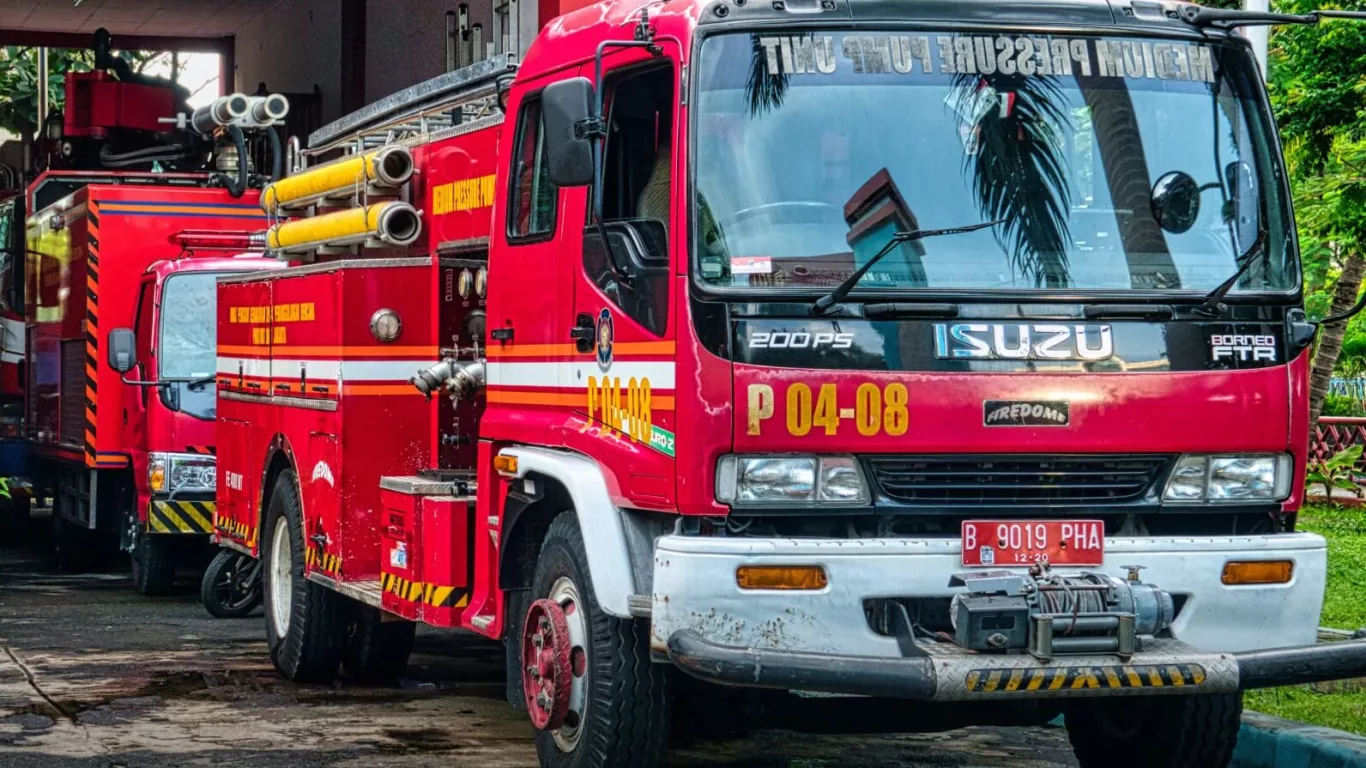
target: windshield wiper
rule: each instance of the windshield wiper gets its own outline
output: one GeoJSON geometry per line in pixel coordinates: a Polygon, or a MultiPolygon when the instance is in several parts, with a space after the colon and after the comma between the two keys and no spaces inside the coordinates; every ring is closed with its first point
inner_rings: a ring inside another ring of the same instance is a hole
{"type": "Polygon", "coordinates": [[[197,391],[208,385],[216,380],[216,374],[215,374],[188,381],[187,388],[193,391],[197,391]]]}
{"type": "Polygon", "coordinates": [[[1226,308],[1222,301],[1238,282],[1250,269],[1255,262],[1258,254],[1264,247],[1267,234],[1263,229],[1247,251],[1240,259],[1241,265],[1236,272],[1207,295],[1198,309],[1211,314],[1221,314],[1226,308]]]}
{"type": "Polygon", "coordinates": [[[1366,20],[1366,12],[1331,10],[1318,10],[1303,14],[1286,14],[1238,9],[1223,9],[1190,5],[1183,5],[1179,12],[1184,22],[1197,27],[1213,27],[1225,29],[1247,26],[1271,26],[1285,24],[1318,25],[1323,19],[1333,19],[1366,20]]]}
{"type": "Polygon", "coordinates": [[[898,231],[894,233],[882,249],[832,291],[815,302],[814,308],[817,313],[824,313],[844,299],[855,288],[870,269],[891,252],[899,244],[936,237],[974,232],[1004,223],[1005,219],[947,229],[898,231]]]}

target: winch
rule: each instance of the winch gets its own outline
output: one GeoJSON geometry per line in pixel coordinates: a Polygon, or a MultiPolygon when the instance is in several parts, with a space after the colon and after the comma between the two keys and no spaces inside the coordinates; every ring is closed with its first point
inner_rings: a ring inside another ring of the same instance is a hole
{"type": "Polygon", "coordinates": [[[1126,658],[1139,650],[1142,636],[1154,636],[1168,629],[1176,617],[1172,594],[1139,579],[1141,566],[1125,566],[1127,579],[1089,572],[1074,576],[1064,576],[1050,572],[1046,565],[1035,565],[1027,574],[1005,571],[963,573],[952,576],[950,587],[967,587],[967,592],[953,596],[950,613],[956,645],[975,651],[998,652],[1025,650],[1039,659],[1049,659],[1056,655],[1110,653],[1126,658]]]}

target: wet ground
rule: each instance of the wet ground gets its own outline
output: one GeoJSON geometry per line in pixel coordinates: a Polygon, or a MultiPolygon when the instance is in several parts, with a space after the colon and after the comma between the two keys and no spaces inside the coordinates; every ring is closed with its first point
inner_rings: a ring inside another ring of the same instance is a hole
{"type": "MultiPolygon", "coordinates": [[[[505,704],[500,646],[464,634],[422,629],[406,680],[389,687],[361,686],[342,679],[329,686],[294,685],[275,676],[265,652],[261,613],[242,620],[213,620],[197,602],[197,574],[185,570],[175,596],[152,599],[136,596],[121,568],[80,574],[55,572],[46,559],[46,519],[36,517],[26,538],[0,540],[0,766],[7,768],[145,768],[169,766],[363,767],[476,766],[486,768],[536,765],[529,722],[505,704]]],[[[969,729],[939,735],[820,736],[782,731],[757,731],[742,739],[696,743],[669,756],[669,768],[740,766],[805,768],[883,766],[1046,768],[1073,765],[1062,730],[969,729]]]]}

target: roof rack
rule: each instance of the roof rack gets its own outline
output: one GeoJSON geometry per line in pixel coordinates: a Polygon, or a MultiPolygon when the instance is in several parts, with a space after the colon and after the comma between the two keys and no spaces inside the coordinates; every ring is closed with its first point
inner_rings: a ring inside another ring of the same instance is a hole
{"type": "Polygon", "coordinates": [[[516,56],[507,52],[441,75],[393,94],[324,126],[311,134],[304,154],[315,155],[338,149],[365,151],[389,143],[445,130],[491,115],[499,109],[498,96],[510,83],[517,69],[516,56]]]}

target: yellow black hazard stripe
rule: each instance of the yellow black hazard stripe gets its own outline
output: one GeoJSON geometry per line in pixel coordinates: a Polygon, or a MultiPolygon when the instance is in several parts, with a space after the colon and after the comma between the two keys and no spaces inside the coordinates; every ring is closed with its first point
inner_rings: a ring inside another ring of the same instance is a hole
{"type": "Polygon", "coordinates": [[[1172,664],[1168,665],[1133,665],[1065,666],[1029,669],[976,669],[969,672],[964,680],[968,693],[1004,693],[1093,689],[1123,689],[1201,686],[1207,678],[1204,668],[1196,664],[1172,664]]]}
{"type": "Polygon", "coordinates": [[[227,534],[236,539],[246,542],[250,544],[254,544],[256,539],[256,528],[229,518],[215,518],[215,525],[218,531],[222,534],[227,534]]]}
{"type": "Polygon", "coordinates": [[[340,571],[341,560],[340,556],[327,553],[314,546],[310,546],[307,550],[306,557],[307,564],[311,567],[319,569],[331,574],[336,574],[340,571]]]}
{"type": "Polygon", "coordinates": [[[212,534],[214,529],[213,523],[216,504],[211,501],[166,501],[154,500],[150,505],[148,517],[148,531],[155,533],[178,534],[212,534]]]}
{"type": "Polygon", "coordinates": [[[96,466],[98,462],[97,442],[98,382],[99,354],[98,342],[100,246],[100,226],[98,205],[92,202],[87,210],[87,262],[86,315],[84,319],[85,345],[85,413],[84,444],[87,466],[96,466]]]}
{"type": "Polygon", "coordinates": [[[467,606],[469,598],[469,591],[463,587],[443,586],[410,581],[392,574],[381,574],[382,591],[397,595],[400,599],[410,602],[418,602],[436,608],[457,608],[467,606]]]}

